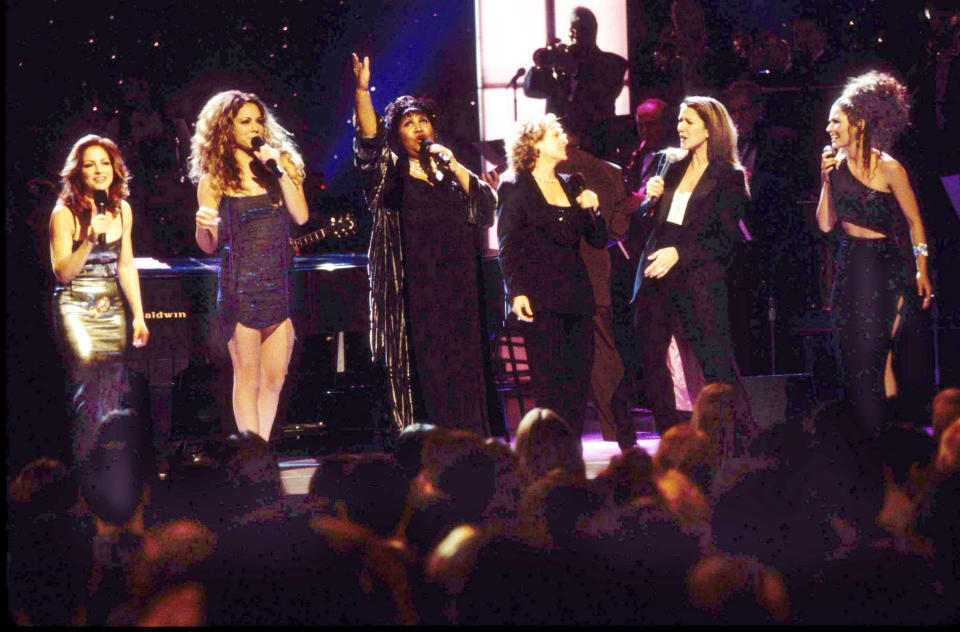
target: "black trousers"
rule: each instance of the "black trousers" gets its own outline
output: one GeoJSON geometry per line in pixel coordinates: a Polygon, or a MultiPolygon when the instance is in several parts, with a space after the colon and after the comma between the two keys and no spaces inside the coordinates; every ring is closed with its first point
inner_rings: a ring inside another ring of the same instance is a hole
{"type": "Polygon", "coordinates": [[[593,319],[591,314],[575,314],[538,311],[532,323],[525,323],[523,332],[538,407],[554,410],[566,421],[575,435],[581,436],[584,426],[586,405],[589,391],[594,349],[593,319]]]}
{"type": "Polygon", "coordinates": [[[701,366],[706,383],[724,382],[732,385],[740,397],[746,400],[746,394],[742,384],[731,341],[727,286],[724,278],[689,280],[682,278],[674,271],[662,280],[645,279],[636,299],[635,324],[641,349],[643,381],[658,432],[662,435],[665,431],[682,420],[676,409],[667,357],[671,334],[688,342],[701,366]]]}

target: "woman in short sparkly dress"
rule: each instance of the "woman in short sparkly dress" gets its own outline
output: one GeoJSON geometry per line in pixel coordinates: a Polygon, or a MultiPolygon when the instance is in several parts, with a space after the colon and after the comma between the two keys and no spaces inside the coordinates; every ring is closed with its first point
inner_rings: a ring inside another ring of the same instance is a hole
{"type": "Polygon", "coordinates": [[[873,71],[849,80],[843,92],[831,109],[827,128],[832,144],[824,150],[821,167],[822,188],[816,217],[821,231],[832,231],[839,220],[843,232],[831,305],[846,394],[855,407],[867,434],[879,432],[888,413],[884,400],[898,394],[892,351],[909,301],[911,276],[915,276],[916,294],[927,309],[934,294],[927,270],[928,246],[916,199],[903,166],[886,152],[909,121],[905,87],[889,75],[873,71]],[[910,259],[915,259],[915,275],[911,273],[910,259]],[[906,235],[912,240],[912,257],[906,235]]]}
{"type": "Polygon", "coordinates": [[[288,244],[290,219],[301,225],[308,220],[308,209],[303,189],[304,164],[290,136],[256,95],[233,90],[217,94],[204,105],[197,122],[190,157],[190,178],[197,183],[199,209],[196,213],[196,240],[201,249],[209,255],[221,248],[222,260],[218,282],[218,310],[234,371],[233,406],[238,428],[269,439],[295,338],[291,314],[292,253],[288,244]]]}
{"type": "Polygon", "coordinates": [[[133,316],[133,345],[144,346],[149,336],[142,306],[138,273],[134,263],[131,234],[132,210],[127,202],[129,174],[113,140],[89,134],[75,143],[61,172],[62,190],[51,216],[49,233],[51,261],[57,284],[54,296],[54,311],[58,336],[71,369],[74,417],[72,436],[74,465],[79,466],[93,446],[99,421],[104,415],[120,405],[120,399],[125,389],[122,358],[126,346],[127,324],[121,292],[133,316]]]}

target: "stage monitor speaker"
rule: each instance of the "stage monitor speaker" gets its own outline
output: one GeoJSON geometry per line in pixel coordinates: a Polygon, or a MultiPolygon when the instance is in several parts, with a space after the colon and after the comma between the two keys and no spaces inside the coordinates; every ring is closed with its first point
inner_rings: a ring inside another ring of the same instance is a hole
{"type": "Polygon", "coordinates": [[[752,412],[758,431],[763,431],[785,422],[799,420],[802,416],[810,414],[816,403],[811,375],[806,373],[790,374],[747,376],[742,378],[751,406],[752,412]]]}

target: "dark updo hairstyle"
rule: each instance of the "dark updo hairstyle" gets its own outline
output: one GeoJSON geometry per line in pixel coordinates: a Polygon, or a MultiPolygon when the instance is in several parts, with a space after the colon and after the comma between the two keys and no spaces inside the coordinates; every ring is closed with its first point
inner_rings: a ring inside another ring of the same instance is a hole
{"type": "Polygon", "coordinates": [[[408,95],[404,95],[397,98],[386,107],[384,115],[388,142],[392,150],[398,155],[403,155],[403,147],[399,140],[398,132],[401,121],[406,115],[416,112],[421,112],[427,116],[436,133],[437,124],[436,107],[429,98],[418,98],[408,95]]]}
{"type": "Polygon", "coordinates": [[[861,126],[861,165],[869,166],[873,148],[883,151],[889,151],[892,145],[909,124],[909,111],[910,107],[906,87],[891,75],[876,71],[871,71],[848,80],[840,97],[835,103],[844,113],[852,125],[861,126]]]}

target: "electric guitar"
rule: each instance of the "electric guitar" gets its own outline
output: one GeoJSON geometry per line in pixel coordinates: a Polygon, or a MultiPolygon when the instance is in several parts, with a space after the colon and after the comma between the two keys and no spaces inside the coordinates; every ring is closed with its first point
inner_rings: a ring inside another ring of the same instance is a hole
{"type": "Polygon", "coordinates": [[[290,238],[289,242],[294,251],[294,255],[299,255],[304,246],[314,243],[331,236],[341,239],[352,235],[356,233],[356,221],[353,215],[349,213],[338,217],[331,217],[329,221],[329,225],[296,238],[290,238]]]}

